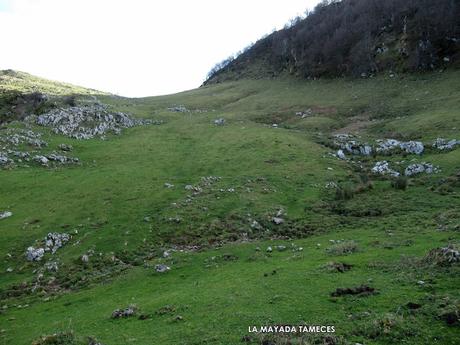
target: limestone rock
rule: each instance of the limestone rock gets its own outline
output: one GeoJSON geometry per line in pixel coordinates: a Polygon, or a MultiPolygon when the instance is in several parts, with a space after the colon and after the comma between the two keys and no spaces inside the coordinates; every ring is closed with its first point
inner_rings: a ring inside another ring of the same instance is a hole
{"type": "Polygon", "coordinates": [[[376,174],[385,175],[389,175],[395,177],[399,176],[401,174],[400,173],[394,170],[389,167],[389,163],[386,161],[380,161],[375,164],[376,165],[372,168],[372,172],[376,174]]]}
{"type": "Polygon", "coordinates": [[[43,258],[45,251],[43,248],[35,248],[31,246],[32,247],[28,247],[26,251],[26,257],[28,261],[39,261],[43,258]]]}
{"type": "Polygon", "coordinates": [[[0,212],[0,220],[11,217],[13,214],[12,212],[8,211],[3,211],[5,212],[0,212]]]}
{"type": "Polygon", "coordinates": [[[155,266],[155,271],[159,273],[165,273],[170,270],[170,267],[166,265],[162,264],[158,264],[156,265],[155,266]]]}

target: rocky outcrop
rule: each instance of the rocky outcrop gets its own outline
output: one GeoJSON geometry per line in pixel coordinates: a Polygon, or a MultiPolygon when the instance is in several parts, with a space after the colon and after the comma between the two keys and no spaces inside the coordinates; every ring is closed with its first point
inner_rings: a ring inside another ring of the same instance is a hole
{"type": "Polygon", "coordinates": [[[98,105],[54,109],[47,113],[37,116],[29,116],[27,120],[32,121],[41,126],[48,127],[52,129],[54,133],[65,135],[72,138],[79,139],[90,139],[96,137],[104,138],[108,134],[120,134],[123,129],[141,125],[156,124],[160,124],[161,121],[135,119],[127,114],[120,112],[115,112],[109,111],[107,106],[98,105]]]}
{"type": "Polygon", "coordinates": [[[379,139],[372,143],[361,142],[359,138],[348,134],[340,134],[333,137],[333,147],[340,149],[336,156],[342,159],[340,151],[344,154],[348,153],[353,155],[366,156],[371,156],[374,152],[378,154],[385,155],[400,151],[410,154],[414,154],[419,155],[423,153],[425,148],[422,142],[416,141],[410,141],[404,142],[393,139],[379,139]]]}

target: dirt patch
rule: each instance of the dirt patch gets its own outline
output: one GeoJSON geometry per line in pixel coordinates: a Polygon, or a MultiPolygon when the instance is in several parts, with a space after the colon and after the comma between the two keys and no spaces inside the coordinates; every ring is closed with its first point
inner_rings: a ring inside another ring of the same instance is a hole
{"type": "Polygon", "coordinates": [[[336,135],[337,134],[356,134],[361,132],[369,127],[378,123],[380,121],[371,120],[369,114],[361,114],[359,115],[348,118],[348,122],[345,126],[334,131],[332,134],[336,135]]]}
{"type": "Polygon", "coordinates": [[[332,292],[331,295],[333,297],[340,297],[348,295],[368,296],[376,293],[376,292],[375,288],[365,285],[361,285],[361,286],[350,288],[337,288],[336,291],[332,292]]]}

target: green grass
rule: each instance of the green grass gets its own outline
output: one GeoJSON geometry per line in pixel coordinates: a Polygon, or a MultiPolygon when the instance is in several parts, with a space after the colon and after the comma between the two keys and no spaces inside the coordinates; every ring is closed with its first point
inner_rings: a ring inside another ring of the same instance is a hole
{"type": "MultiPolygon", "coordinates": [[[[134,127],[106,140],[75,141],[39,128],[52,151],[61,143],[71,144],[82,165],[47,169],[36,166],[0,171],[0,211],[10,209],[15,215],[0,221],[1,290],[3,298],[0,319],[0,344],[30,344],[41,335],[71,330],[79,337],[93,336],[106,345],[145,344],[239,344],[251,325],[302,323],[336,325],[336,336],[349,343],[380,344],[455,344],[460,334],[458,326],[449,326],[439,318],[441,298],[459,299],[459,267],[425,267],[419,260],[431,249],[460,241],[458,230],[438,231],[443,214],[454,218],[459,205],[459,186],[450,180],[460,169],[460,150],[444,153],[428,152],[421,157],[384,157],[391,161],[426,161],[441,166],[442,173],[410,179],[406,191],[393,188],[390,180],[371,177],[372,188],[359,189],[362,183],[354,165],[327,155],[331,150],[321,144],[333,132],[355,124],[357,115],[373,120],[359,134],[368,139],[390,136],[429,141],[439,136],[458,139],[460,125],[459,70],[442,73],[361,80],[246,80],[205,87],[171,96],[134,99],[97,94],[99,100],[117,110],[131,113],[139,117],[165,120],[165,125],[134,127]],[[59,291],[28,291],[43,263],[27,263],[24,257],[24,250],[51,231],[73,233],[73,240],[54,255],[60,261],[59,273],[44,272],[44,281],[55,278],[59,291]],[[378,294],[365,297],[329,297],[337,287],[353,287],[365,283],[377,288],[378,294]],[[135,303],[151,319],[109,319],[112,311],[135,303]],[[186,184],[197,185],[204,176],[217,176],[221,179],[187,203],[186,184]],[[356,241],[358,250],[348,255],[334,256],[328,251],[332,240],[356,241]],[[330,181],[353,187],[353,197],[336,200],[335,190],[324,187],[330,181]],[[354,265],[347,273],[330,273],[322,267],[332,260],[354,265]],[[161,258],[162,251],[176,245],[182,248],[194,244],[202,248],[198,251],[174,252],[171,258],[161,258]],[[266,253],[266,247],[294,243],[304,250],[266,253]],[[173,113],[166,109],[176,103],[207,112],[173,113]],[[373,320],[385,318],[388,313],[396,315],[388,333],[373,320]],[[281,207],[286,212],[284,224],[277,226],[270,220],[281,207]],[[171,271],[163,275],[155,273],[152,265],[162,262],[171,266],[171,271]],[[294,113],[311,107],[314,111],[312,118],[300,119],[294,113]],[[154,312],[167,305],[175,306],[175,312],[160,316],[154,312]],[[409,302],[419,302],[423,307],[411,312],[404,306],[409,302]],[[93,249],[89,264],[82,264],[80,256],[93,249]],[[219,128],[211,122],[223,116],[228,124],[219,128]],[[232,262],[221,258],[225,253],[239,257],[232,262]],[[448,183],[450,190],[440,194],[438,186],[448,183]],[[254,218],[265,230],[250,227],[254,218]],[[125,264],[110,261],[112,255],[123,260],[125,264]],[[166,182],[176,185],[173,189],[164,188],[166,182]],[[180,224],[167,220],[179,216],[180,224]],[[358,317],[368,311],[370,316],[358,317]]],[[[40,81],[40,88],[59,97],[66,94],[66,86],[40,81]]],[[[36,79],[27,76],[13,88],[27,93],[36,79]]],[[[79,101],[88,100],[88,92],[81,91],[79,101]]],[[[12,88],[11,84],[0,82],[2,88],[12,88]]],[[[21,122],[7,125],[22,127],[21,122]]]]}

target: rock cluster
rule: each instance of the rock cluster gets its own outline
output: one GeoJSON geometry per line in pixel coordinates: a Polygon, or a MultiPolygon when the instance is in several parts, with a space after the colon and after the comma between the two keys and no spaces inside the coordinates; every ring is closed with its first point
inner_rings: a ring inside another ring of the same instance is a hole
{"type": "Polygon", "coordinates": [[[433,148],[444,151],[456,149],[454,148],[458,145],[460,145],[460,140],[452,139],[453,140],[448,140],[441,138],[437,138],[434,142],[432,146],[433,148]]]}
{"type": "MultiPolygon", "coordinates": [[[[434,166],[429,163],[421,162],[423,163],[416,163],[408,165],[404,171],[404,175],[409,177],[412,176],[423,173],[430,174],[439,172],[439,168],[434,166]]],[[[389,175],[395,177],[401,176],[399,172],[392,169],[387,161],[378,161],[372,169],[372,173],[383,175],[389,175]]]]}
{"type": "Polygon", "coordinates": [[[40,261],[46,252],[50,252],[53,254],[60,248],[66,244],[71,238],[70,234],[64,233],[48,233],[44,240],[43,246],[36,248],[32,246],[28,247],[26,251],[26,257],[28,261],[40,261]]]}
{"type": "Polygon", "coordinates": [[[135,315],[137,311],[137,309],[135,306],[131,305],[126,308],[122,309],[117,309],[112,312],[111,317],[111,318],[116,319],[121,318],[125,318],[130,317],[135,315]]]}
{"type": "Polygon", "coordinates": [[[47,167],[51,161],[60,164],[67,164],[78,163],[79,159],[74,157],[70,157],[53,152],[49,154],[45,155],[34,155],[33,160],[43,166],[47,167]]]}
{"type": "Polygon", "coordinates": [[[111,133],[116,134],[120,134],[123,128],[128,128],[140,125],[155,124],[162,123],[158,121],[135,119],[125,113],[109,111],[107,106],[99,104],[94,104],[96,105],[54,109],[47,113],[37,116],[29,116],[27,120],[33,121],[38,125],[51,128],[54,133],[65,135],[72,138],[79,139],[90,139],[96,137],[105,138],[105,135],[111,133]]]}
{"type": "Polygon", "coordinates": [[[16,147],[21,144],[26,144],[37,148],[41,148],[46,147],[48,143],[41,139],[41,133],[37,133],[30,130],[12,128],[8,128],[3,135],[0,136],[0,141],[11,146],[16,147]]]}
{"type": "MultiPolygon", "coordinates": [[[[22,163],[35,162],[43,166],[48,166],[50,162],[57,164],[66,164],[77,163],[79,162],[78,158],[69,157],[61,154],[55,151],[47,154],[39,154],[40,150],[49,145],[41,139],[41,133],[36,133],[30,130],[10,128],[0,135],[0,140],[6,145],[1,148],[5,151],[0,151],[0,166],[14,167],[16,163],[22,163]],[[24,144],[26,144],[34,147],[36,149],[32,151],[23,151],[18,149],[17,146],[24,144]]],[[[63,151],[72,151],[72,146],[70,145],[62,144],[58,147],[63,151]]]]}
{"type": "Polygon", "coordinates": [[[440,170],[439,169],[431,164],[423,162],[424,163],[418,163],[409,165],[405,170],[405,176],[411,176],[423,173],[429,174],[436,173],[440,170]]]}
{"type": "Polygon", "coordinates": [[[354,140],[352,135],[344,134],[339,134],[334,136],[334,141],[333,143],[335,147],[339,148],[341,152],[339,156],[339,151],[337,154],[340,158],[345,160],[345,152],[355,155],[361,155],[368,156],[372,154],[373,149],[369,144],[365,143],[363,144],[356,140],[354,140]]]}
{"type": "Polygon", "coordinates": [[[53,255],[57,250],[66,244],[71,238],[70,234],[64,233],[48,233],[48,234],[45,239],[45,251],[51,251],[53,255]]]}
{"type": "Polygon", "coordinates": [[[28,247],[26,251],[26,259],[29,261],[40,261],[44,255],[45,251],[43,248],[36,248],[32,246],[30,247],[28,247]]]}

